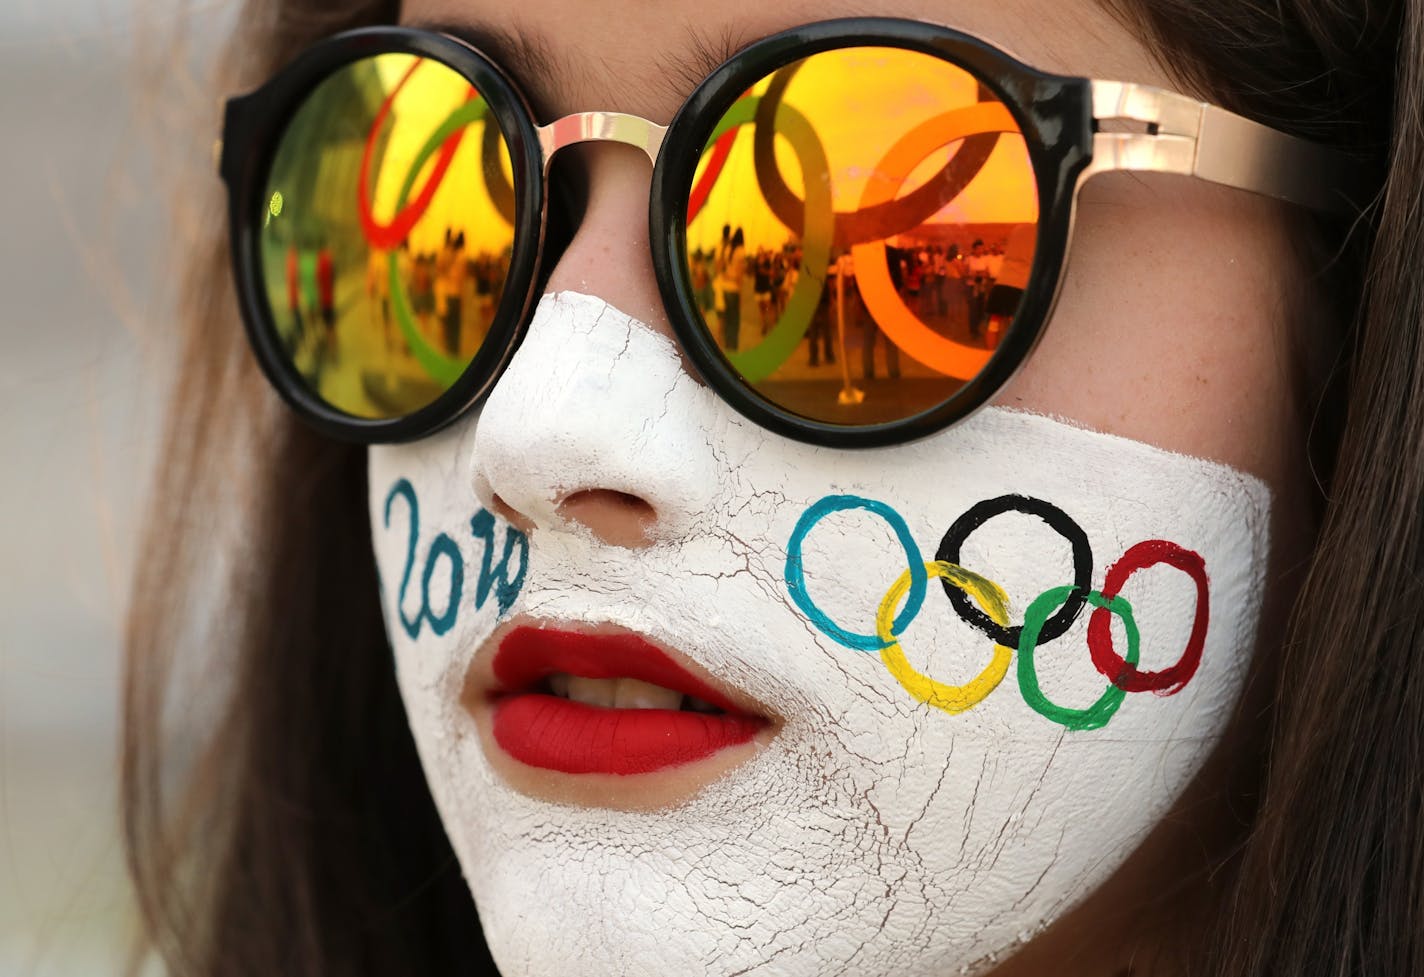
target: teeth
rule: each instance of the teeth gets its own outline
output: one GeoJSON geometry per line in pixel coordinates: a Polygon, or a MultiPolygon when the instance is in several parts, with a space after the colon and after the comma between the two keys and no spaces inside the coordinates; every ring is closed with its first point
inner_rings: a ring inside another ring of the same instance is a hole
{"type": "Polygon", "coordinates": [[[607,708],[613,707],[618,680],[592,679],[576,676],[569,676],[567,694],[570,700],[607,708]]]}
{"type": "Polygon", "coordinates": [[[635,679],[624,678],[616,680],[616,688],[614,696],[614,704],[616,708],[634,709],[659,709],[678,710],[683,700],[682,694],[662,687],[635,679]]]}
{"type": "Polygon", "coordinates": [[[636,709],[679,709],[683,701],[682,693],[649,683],[629,678],[609,679],[593,679],[558,673],[548,676],[549,688],[553,694],[586,704],[607,708],[636,709]]]}

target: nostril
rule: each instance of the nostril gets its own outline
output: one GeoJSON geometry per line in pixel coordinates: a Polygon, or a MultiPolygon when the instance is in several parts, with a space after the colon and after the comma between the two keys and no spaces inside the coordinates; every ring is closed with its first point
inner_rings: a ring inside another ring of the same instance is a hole
{"type": "Polygon", "coordinates": [[[641,523],[649,523],[656,518],[656,513],[652,505],[639,496],[626,492],[604,489],[591,489],[575,492],[566,497],[560,505],[560,511],[582,511],[594,507],[606,508],[617,511],[623,517],[635,519],[641,523]]]}
{"type": "Polygon", "coordinates": [[[587,489],[572,493],[563,499],[558,508],[559,514],[566,520],[583,525],[606,543],[627,547],[637,547],[649,544],[649,535],[657,519],[656,510],[647,500],[635,494],[609,489],[587,489]]]}
{"type": "Polygon", "coordinates": [[[506,503],[498,494],[494,494],[491,499],[491,510],[498,516],[511,524],[517,529],[526,534],[530,534],[534,528],[534,523],[525,515],[506,503]]]}
{"type": "Polygon", "coordinates": [[[594,494],[605,496],[607,503],[620,507],[630,514],[642,520],[649,520],[655,517],[655,512],[652,506],[643,499],[630,493],[610,490],[594,490],[577,494],[582,495],[590,495],[594,494]]]}

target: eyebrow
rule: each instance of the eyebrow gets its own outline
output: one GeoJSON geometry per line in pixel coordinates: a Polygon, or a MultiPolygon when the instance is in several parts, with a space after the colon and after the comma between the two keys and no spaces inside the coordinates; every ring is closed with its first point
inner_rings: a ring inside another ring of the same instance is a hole
{"type": "Polygon", "coordinates": [[[687,29],[687,48],[685,57],[677,59],[662,55],[656,62],[657,74],[671,95],[675,95],[679,104],[686,99],[699,84],[749,43],[745,36],[734,32],[729,26],[714,34],[703,31],[690,24],[687,29]]]}
{"type": "Polygon", "coordinates": [[[554,59],[545,40],[540,36],[488,24],[464,22],[420,21],[410,25],[419,30],[449,35],[475,48],[494,62],[507,74],[513,78],[540,115],[547,114],[559,88],[568,84],[570,77],[567,67],[554,59]]]}
{"type": "MultiPolygon", "coordinates": [[[[614,88],[630,84],[625,75],[605,59],[596,56],[585,62],[556,57],[545,34],[483,23],[458,21],[424,21],[411,24],[417,29],[449,35],[477,49],[509,75],[530,100],[541,121],[549,121],[559,112],[560,94],[578,82],[594,81],[614,88]]],[[[680,57],[662,56],[653,61],[651,75],[660,91],[679,106],[703,80],[749,42],[730,28],[714,33],[688,27],[686,52],[680,57]]]]}

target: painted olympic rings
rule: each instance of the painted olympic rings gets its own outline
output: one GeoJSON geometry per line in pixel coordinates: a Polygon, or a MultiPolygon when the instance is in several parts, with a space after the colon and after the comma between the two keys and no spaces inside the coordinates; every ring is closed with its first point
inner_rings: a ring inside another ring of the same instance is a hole
{"type": "Polygon", "coordinates": [[[904,518],[886,503],[851,495],[831,495],[816,502],[798,519],[788,543],[785,580],[794,604],[825,636],[850,649],[878,652],[888,672],[916,700],[952,714],[970,710],[1000,686],[1018,652],[1017,681],[1026,704],[1043,717],[1070,730],[1085,731],[1105,727],[1129,693],[1151,691],[1166,697],[1184,689],[1199,667],[1209,624],[1208,578],[1203,557],[1172,542],[1156,539],[1136,543],[1109,568],[1101,591],[1091,589],[1093,559],[1085,531],[1062,510],[1040,499],[1010,494],[976,504],[955,520],[941,541],[936,560],[924,564],[904,518]],[[808,593],[803,559],[805,538],[826,515],[847,510],[866,510],[884,519],[907,556],[907,568],[891,585],[876,610],[874,635],[857,633],[832,620],[808,593]],[[1073,583],[1047,589],[1026,606],[1021,624],[1012,626],[1008,600],[1000,585],[957,564],[964,541],[994,516],[1011,511],[1037,517],[1069,542],[1073,555],[1073,583]],[[993,657],[979,675],[963,685],[943,684],[913,668],[899,642],[921,608],[930,577],[940,578],[957,616],[995,642],[993,657]],[[1190,634],[1177,664],[1157,672],[1139,671],[1141,637],[1131,604],[1120,592],[1135,572],[1163,563],[1186,573],[1197,587],[1190,634]],[[1110,683],[1098,700],[1078,709],[1050,701],[1039,684],[1035,655],[1041,647],[1066,633],[1086,602],[1092,606],[1087,639],[1094,668],[1110,683]],[[1128,642],[1125,656],[1113,649],[1110,617],[1120,618],[1128,642]]]}
{"type": "MultiPolygon", "coordinates": [[[[1066,632],[1080,612],[1091,584],[1093,570],[1091,549],[1085,532],[1066,513],[1045,501],[1021,495],[1007,495],[977,503],[957,519],[945,534],[936,553],[935,560],[959,564],[962,546],[969,536],[992,518],[1008,512],[1016,512],[1037,517],[1068,541],[1071,548],[1074,571],[1073,581],[1075,592],[1067,597],[1058,612],[1042,626],[1041,641],[1051,641],[1066,632]]],[[[950,586],[946,579],[945,591],[960,617],[995,641],[1017,647],[1020,641],[1022,626],[1010,627],[992,619],[970,603],[965,593],[950,586]]]]}
{"type": "Polygon", "coordinates": [[[789,542],[784,577],[789,593],[799,609],[824,633],[843,645],[858,650],[877,651],[887,646],[887,642],[878,636],[853,633],[839,626],[820,610],[807,592],[802,561],[802,544],[812,528],[826,516],[834,512],[864,509],[882,517],[891,527],[909,559],[909,598],[900,616],[895,618],[890,640],[904,631],[922,606],[927,588],[928,573],[919,556],[919,550],[905,521],[894,509],[882,502],[848,495],[825,497],[810,507],[799,519],[789,542]]]}
{"type": "Polygon", "coordinates": [[[1208,584],[1204,561],[1200,555],[1164,540],[1149,540],[1135,545],[1107,570],[1103,591],[1109,598],[1115,597],[1127,580],[1138,570],[1165,563],[1186,573],[1196,585],[1196,602],[1192,629],[1185,649],[1176,665],[1156,672],[1139,672],[1130,647],[1125,660],[1114,651],[1107,615],[1101,607],[1090,616],[1088,640],[1095,666],[1119,688],[1127,692],[1152,691],[1164,696],[1173,694],[1189,682],[1199,667],[1209,621],[1208,584]]]}
{"type": "MultiPolygon", "coordinates": [[[[999,685],[1007,674],[1012,658],[1012,649],[1002,644],[995,644],[993,659],[978,676],[966,684],[957,686],[941,683],[917,671],[906,659],[893,628],[894,609],[910,586],[912,571],[908,568],[886,593],[877,613],[877,634],[884,644],[880,652],[882,660],[892,675],[916,700],[954,714],[967,711],[984,699],[999,685]]],[[[925,564],[926,572],[978,601],[983,610],[1001,625],[1008,623],[1007,597],[999,586],[986,579],[947,562],[937,561],[925,564]]]]}
{"type": "MultiPolygon", "coordinates": [[[[1021,694],[1030,707],[1046,718],[1076,731],[1102,728],[1125,700],[1126,691],[1113,682],[1093,705],[1083,709],[1068,708],[1051,703],[1041,690],[1034,665],[1033,655],[1041,637],[1041,631],[1051,612],[1075,597],[1085,596],[1074,586],[1051,588],[1033,601],[1025,612],[1025,621],[1019,646],[1018,677],[1021,694]]],[[[1086,593],[1086,599],[1097,609],[1094,613],[1115,614],[1122,620],[1128,636],[1128,650],[1127,661],[1135,665],[1140,651],[1140,637],[1130,606],[1123,597],[1108,598],[1098,591],[1086,593]]]]}

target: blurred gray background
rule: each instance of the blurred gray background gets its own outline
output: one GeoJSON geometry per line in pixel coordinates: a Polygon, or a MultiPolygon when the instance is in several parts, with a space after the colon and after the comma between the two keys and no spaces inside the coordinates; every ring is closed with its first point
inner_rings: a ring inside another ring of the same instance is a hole
{"type": "MultiPolygon", "coordinates": [[[[116,788],[118,685],[122,623],[142,501],[155,448],[170,349],[165,336],[176,272],[164,249],[176,185],[168,177],[163,111],[137,84],[136,47],[150,58],[176,19],[176,6],[135,8],[134,0],[0,0],[0,353],[0,787],[0,976],[118,974],[124,966],[132,916],[117,833],[116,788]]],[[[198,36],[221,34],[232,3],[190,3],[186,21],[198,36]]],[[[191,83],[185,72],[174,68],[172,85],[191,83]]]]}

